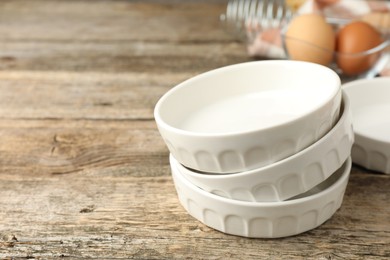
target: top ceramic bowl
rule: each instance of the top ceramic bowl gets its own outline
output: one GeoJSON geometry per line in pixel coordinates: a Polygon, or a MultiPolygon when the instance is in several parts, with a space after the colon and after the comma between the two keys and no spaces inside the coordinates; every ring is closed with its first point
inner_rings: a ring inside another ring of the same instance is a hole
{"type": "Polygon", "coordinates": [[[352,158],[355,163],[369,169],[385,173],[390,174],[390,119],[389,115],[390,111],[390,77],[381,77],[381,78],[358,80],[343,85],[346,94],[350,97],[355,136],[355,142],[352,149],[352,158]]]}
{"type": "Polygon", "coordinates": [[[280,60],[250,62],[225,67],[199,75],[180,84],[169,91],[159,100],[155,107],[154,116],[161,135],[174,157],[182,164],[190,168],[205,172],[220,173],[233,173],[252,169],[270,164],[285,158],[305,148],[316,141],[329,131],[338,118],[341,100],[340,79],[336,73],[327,67],[307,62],[280,60]]]}

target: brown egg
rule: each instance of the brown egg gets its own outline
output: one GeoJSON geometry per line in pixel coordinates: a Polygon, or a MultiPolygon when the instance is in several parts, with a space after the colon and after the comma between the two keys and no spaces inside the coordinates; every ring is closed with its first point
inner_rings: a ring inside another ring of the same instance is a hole
{"type": "Polygon", "coordinates": [[[323,16],[316,14],[304,14],[306,15],[301,15],[293,19],[289,25],[285,37],[285,44],[290,59],[306,61],[312,62],[324,65],[328,65],[332,60],[335,47],[335,34],[332,27],[326,21],[323,16]]]}
{"type": "Polygon", "coordinates": [[[370,69],[377,60],[380,53],[366,54],[364,52],[377,46],[383,42],[381,35],[376,29],[366,22],[360,21],[355,21],[346,25],[339,31],[336,39],[337,41],[336,48],[338,53],[337,58],[337,64],[344,74],[349,75],[356,75],[370,69]]]}

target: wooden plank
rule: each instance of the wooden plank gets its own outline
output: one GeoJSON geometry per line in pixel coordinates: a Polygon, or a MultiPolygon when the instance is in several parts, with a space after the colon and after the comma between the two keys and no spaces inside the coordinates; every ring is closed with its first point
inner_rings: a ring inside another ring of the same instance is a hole
{"type": "Polygon", "coordinates": [[[0,42],[0,70],[17,70],[21,71],[25,70],[36,71],[73,71],[78,72],[82,71],[123,73],[128,72],[150,73],[195,72],[205,71],[232,64],[244,62],[252,60],[246,54],[245,44],[240,42],[222,43],[187,43],[165,42],[161,43],[123,42],[38,42],[18,42],[10,41],[0,42]]]}
{"type": "MultiPolygon", "coordinates": [[[[389,177],[356,173],[352,174],[343,206],[332,218],[319,228],[298,236],[280,239],[249,239],[226,235],[205,226],[188,215],[179,204],[170,176],[150,177],[135,177],[122,172],[115,167],[111,167],[108,174],[107,169],[92,168],[85,171],[61,175],[56,175],[51,178],[37,178],[32,175],[24,175],[22,181],[20,175],[0,175],[0,208],[0,222],[1,238],[0,257],[31,257],[40,258],[66,256],[78,258],[96,258],[175,259],[195,258],[199,259],[306,258],[329,259],[349,259],[354,258],[375,259],[389,257],[389,227],[387,219],[390,213],[389,207],[383,208],[388,201],[389,177]],[[373,213],[376,218],[369,218],[373,213]]],[[[167,176],[170,169],[165,169],[167,176]]]]}
{"type": "Polygon", "coordinates": [[[227,3],[178,2],[173,4],[168,2],[148,3],[124,1],[94,1],[93,5],[84,1],[67,1],[65,6],[62,1],[35,0],[37,1],[0,1],[0,70],[79,71],[128,72],[165,72],[204,71],[230,64],[248,61],[246,53],[245,43],[236,41],[233,35],[228,33],[219,19],[219,14],[224,12],[227,3]]]}
{"type": "Polygon", "coordinates": [[[0,174],[6,176],[15,174],[19,176],[45,176],[49,178],[60,175],[98,168],[111,174],[111,168],[130,176],[147,176],[151,177],[164,175],[168,164],[168,151],[157,130],[154,121],[123,121],[79,120],[75,121],[63,120],[0,120],[0,174]]]}
{"type": "Polygon", "coordinates": [[[75,0],[64,1],[58,0],[44,0],[24,1],[0,1],[0,33],[2,40],[35,41],[108,41],[182,41],[187,42],[230,41],[231,37],[222,29],[219,15],[226,11],[226,1],[203,2],[189,1],[105,1],[97,0],[92,4],[87,1],[75,0]]]}
{"type": "Polygon", "coordinates": [[[129,73],[125,74],[115,73],[83,73],[55,72],[49,73],[0,71],[0,118],[22,118],[29,119],[33,118],[72,119],[118,119],[122,120],[135,119],[153,119],[153,109],[158,99],[171,88],[194,74],[188,73],[162,74],[140,73],[129,73]]]}

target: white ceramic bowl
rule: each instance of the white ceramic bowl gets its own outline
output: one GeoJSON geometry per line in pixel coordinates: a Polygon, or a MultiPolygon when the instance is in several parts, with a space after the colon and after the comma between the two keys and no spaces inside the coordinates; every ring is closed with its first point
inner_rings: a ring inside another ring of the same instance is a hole
{"type": "Polygon", "coordinates": [[[186,179],[174,165],[171,165],[173,178],[180,202],[187,212],[201,222],[210,227],[228,234],[248,237],[271,238],[291,236],[316,228],[330,218],[337,210],[341,206],[351,167],[351,160],[349,157],[345,164],[331,177],[327,181],[301,197],[292,200],[279,202],[249,202],[239,201],[221,197],[207,192],[197,187],[186,179]]]}
{"type": "Polygon", "coordinates": [[[287,158],[270,165],[252,170],[233,174],[227,174],[223,175],[219,174],[206,174],[189,169],[180,164],[171,154],[170,161],[182,174],[186,178],[191,182],[205,191],[225,197],[238,200],[263,202],[270,201],[280,201],[285,200],[311,189],[326,179],[338,169],[351,154],[351,149],[354,139],[354,135],[352,127],[352,121],[349,102],[345,95],[343,95],[342,112],[340,119],[332,129],[323,137],[318,141],[307,148],[287,158]]]}
{"type": "Polygon", "coordinates": [[[390,77],[381,77],[381,78],[358,80],[343,85],[343,89],[350,99],[355,135],[355,142],[352,149],[352,158],[353,162],[366,168],[384,173],[390,174],[390,77]]]}
{"type": "Polygon", "coordinates": [[[224,67],[199,75],[184,82],[168,91],[156,104],[154,114],[159,131],[170,151],[179,162],[186,166],[200,171],[218,173],[230,173],[253,169],[281,160],[305,148],[323,136],[338,118],[341,100],[340,80],[337,74],[329,68],[312,63],[282,60],[251,62],[224,67]]]}

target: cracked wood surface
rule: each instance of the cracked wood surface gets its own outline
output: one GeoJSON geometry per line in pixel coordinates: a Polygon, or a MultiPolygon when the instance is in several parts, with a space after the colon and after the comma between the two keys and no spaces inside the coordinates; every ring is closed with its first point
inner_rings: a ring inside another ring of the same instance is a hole
{"type": "Polygon", "coordinates": [[[0,2],[0,258],[5,259],[292,259],[385,259],[390,257],[390,177],[353,167],[343,205],[331,219],[318,228],[297,236],[280,239],[250,239],[226,235],[207,227],[188,215],[179,204],[169,170],[167,149],[159,135],[153,120],[154,103],[174,85],[196,74],[221,66],[249,60],[244,45],[225,32],[217,20],[225,5],[224,1],[76,1],[13,0],[0,2]]]}

